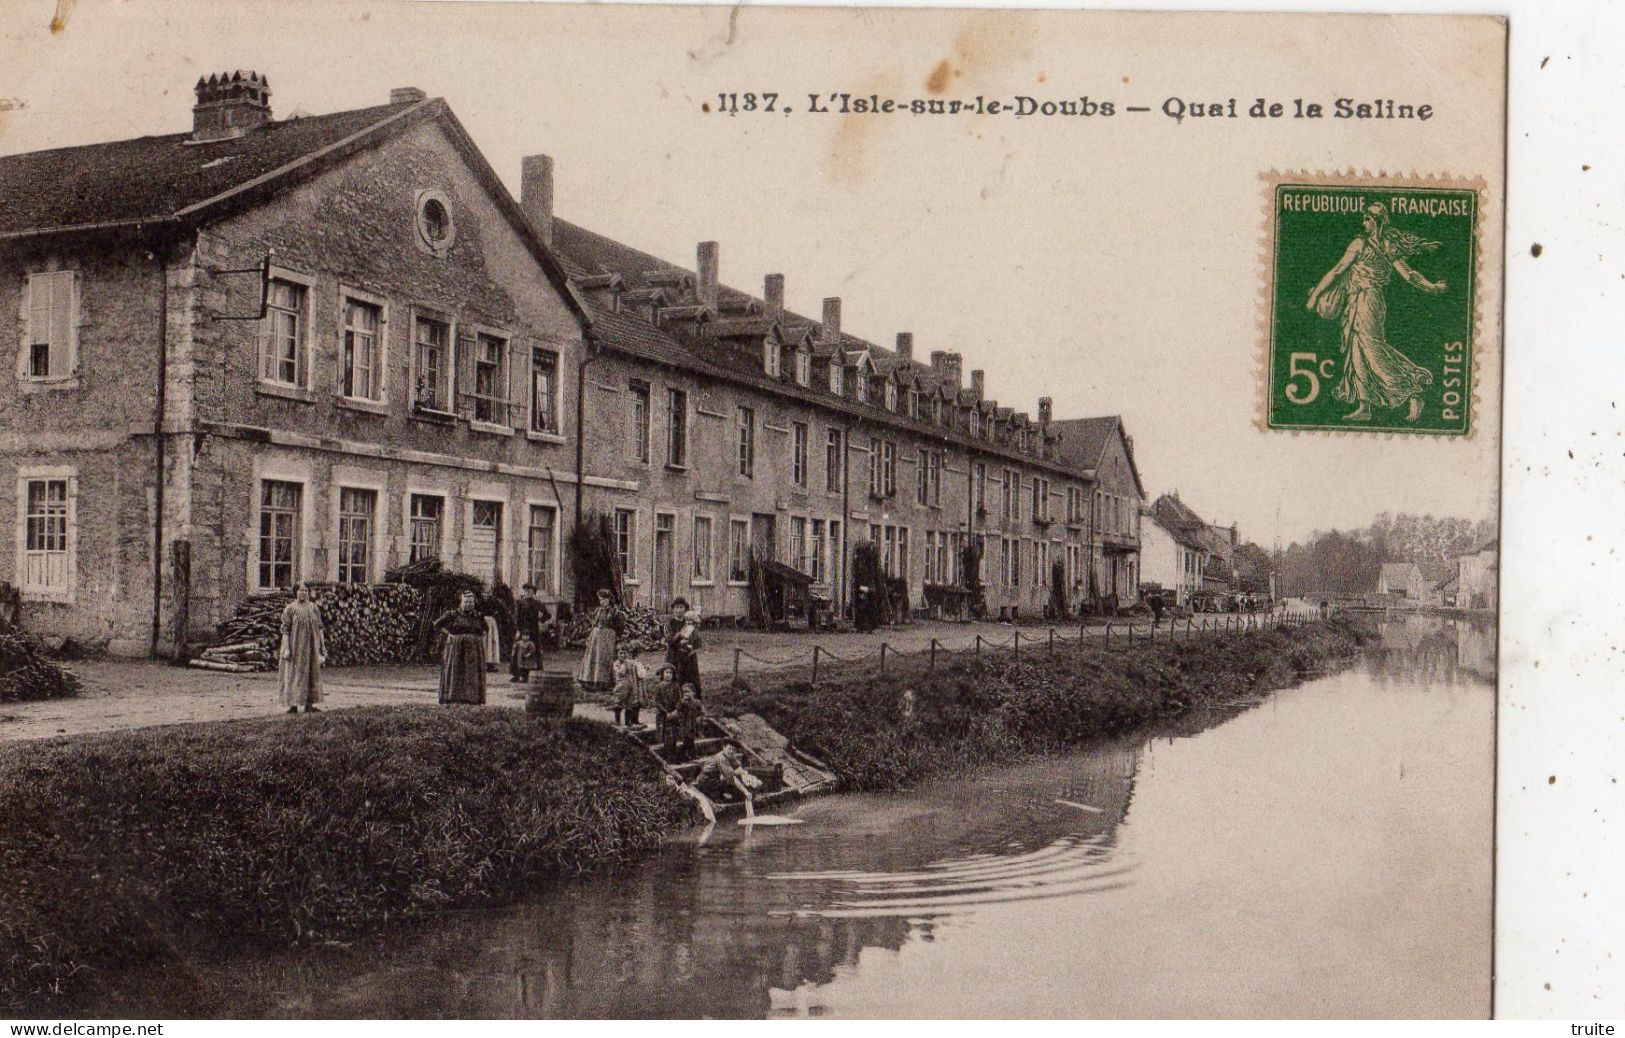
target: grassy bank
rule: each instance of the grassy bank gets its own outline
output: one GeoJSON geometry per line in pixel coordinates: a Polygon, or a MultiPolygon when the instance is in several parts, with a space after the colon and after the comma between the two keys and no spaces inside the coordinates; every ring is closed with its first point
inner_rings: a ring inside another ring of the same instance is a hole
{"type": "MultiPolygon", "coordinates": [[[[413,706],[177,726],[22,744],[0,754],[0,1006],[63,1009],[96,990],[97,974],[179,968],[192,959],[298,942],[344,939],[400,919],[509,901],[549,878],[629,861],[690,820],[687,809],[643,752],[605,726],[577,720],[553,729],[514,711],[413,706]]],[[[1006,761],[1257,695],[1351,654],[1363,635],[1354,627],[1335,623],[1134,647],[943,657],[929,673],[923,657],[893,658],[883,679],[857,669],[825,675],[816,688],[795,676],[707,695],[714,712],[755,711],[831,766],[852,789],[898,789],[931,775],[1006,761]]]]}
{"type": "Polygon", "coordinates": [[[920,656],[895,660],[881,679],[871,667],[822,677],[815,691],[806,675],[788,675],[709,693],[714,711],[759,713],[792,741],[833,768],[849,788],[891,791],[935,775],[1053,750],[1282,687],[1351,655],[1369,633],[1354,623],[1335,621],[1301,627],[1199,637],[1195,640],[1115,649],[1064,647],[1049,655],[1041,643],[1016,658],[1008,652],[940,657],[933,671],[920,656]]]}
{"type": "Polygon", "coordinates": [[[688,816],[647,757],[603,726],[579,721],[551,729],[515,711],[423,707],[363,708],[328,714],[170,727],[48,741],[6,750],[0,761],[0,1005],[42,1005],[94,982],[93,972],[150,964],[155,970],[191,955],[349,936],[398,918],[503,901],[549,877],[611,865],[647,850],[688,816]]]}

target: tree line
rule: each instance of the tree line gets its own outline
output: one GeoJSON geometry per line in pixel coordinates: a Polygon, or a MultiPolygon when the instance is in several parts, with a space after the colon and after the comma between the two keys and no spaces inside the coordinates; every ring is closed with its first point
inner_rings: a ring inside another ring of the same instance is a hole
{"type": "Polygon", "coordinates": [[[1299,595],[1307,592],[1360,593],[1374,590],[1383,563],[1415,562],[1430,585],[1446,580],[1455,569],[1454,556],[1474,550],[1497,536],[1494,520],[1382,513],[1367,527],[1350,531],[1317,531],[1303,543],[1294,542],[1282,554],[1278,562],[1279,586],[1284,595],[1299,595]]]}

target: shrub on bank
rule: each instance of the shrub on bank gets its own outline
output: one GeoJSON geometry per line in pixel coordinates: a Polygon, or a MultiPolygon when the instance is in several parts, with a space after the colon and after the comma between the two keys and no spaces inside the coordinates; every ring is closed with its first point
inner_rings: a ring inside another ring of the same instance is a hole
{"type": "Polygon", "coordinates": [[[80,685],[76,676],[49,658],[41,646],[26,634],[12,630],[0,630],[0,703],[31,701],[69,697],[79,694],[80,685]]]}
{"type": "Polygon", "coordinates": [[[1061,748],[1207,706],[1215,706],[1284,686],[1349,654],[1367,635],[1353,624],[1336,621],[1297,628],[1274,629],[1117,649],[1064,647],[1051,656],[1040,647],[1018,657],[1006,652],[973,657],[956,654],[929,671],[919,659],[894,665],[882,679],[873,674],[846,673],[821,681],[815,691],[805,679],[749,684],[712,694],[722,713],[757,712],[795,743],[827,763],[850,788],[884,790],[903,788],[929,775],[1061,748]]]}
{"type": "Polygon", "coordinates": [[[606,866],[650,848],[688,816],[647,756],[603,726],[579,721],[549,728],[516,711],[382,706],[320,715],[169,727],[55,740],[8,749],[0,766],[0,1005],[35,1003],[83,981],[82,972],[158,962],[172,946],[240,950],[258,941],[316,940],[349,936],[390,919],[501,901],[547,877],[606,866]]]}

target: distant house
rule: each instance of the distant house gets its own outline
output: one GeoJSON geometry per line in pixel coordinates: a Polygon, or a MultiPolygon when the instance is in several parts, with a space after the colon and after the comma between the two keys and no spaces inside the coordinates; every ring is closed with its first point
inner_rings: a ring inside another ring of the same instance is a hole
{"type": "Polygon", "coordinates": [[[1201,540],[1170,525],[1155,512],[1147,510],[1145,522],[1141,526],[1141,578],[1145,586],[1154,585],[1162,591],[1167,604],[1186,605],[1193,594],[1204,588],[1204,570],[1208,557],[1201,540]]]}
{"type": "Polygon", "coordinates": [[[1381,568],[1376,589],[1377,594],[1396,595],[1409,600],[1420,601],[1426,597],[1426,585],[1420,568],[1414,563],[1384,563],[1381,568]]]}
{"type": "Polygon", "coordinates": [[[1455,557],[1457,587],[1455,605],[1461,608],[1486,609],[1495,609],[1498,595],[1498,544],[1491,539],[1472,551],[1455,557]]]}

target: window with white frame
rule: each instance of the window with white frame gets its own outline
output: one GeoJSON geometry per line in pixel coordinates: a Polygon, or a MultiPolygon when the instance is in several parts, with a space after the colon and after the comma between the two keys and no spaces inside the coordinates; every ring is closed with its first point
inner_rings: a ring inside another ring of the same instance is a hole
{"type": "Polygon", "coordinates": [[[942,479],[945,462],[944,456],[941,452],[933,451],[926,456],[929,463],[931,504],[940,506],[942,502],[942,479]]]}
{"type": "Polygon", "coordinates": [[[809,386],[811,378],[811,353],[803,346],[796,349],[795,354],[795,381],[802,386],[809,386]]]}
{"type": "Polygon", "coordinates": [[[829,360],[829,389],[832,394],[839,395],[844,395],[844,369],[838,355],[829,360]]]}
{"type": "Polygon", "coordinates": [[[532,504],[529,508],[527,535],[526,580],[542,592],[551,593],[556,590],[553,574],[554,568],[554,548],[556,525],[556,509],[552,506],[532,504]]]}
{"type": "Polygon", "coordinates": [[[890,379],[886,379],[884,383],[884,405],[887,410],[896,411],[898,404],[898,388],[896,382],[890,379]]]}
{"type": "Polygon", "coordinates": [[[897,541],[896,575],[908,579],[910,575],[910,530],[906,527],[898,527],[897,541]]]}
{"type": "Polygon", "coordinates": [[[907,410],[908,416],[915,419],[919,419],[923,418],[923,414],[921,410],[921,399],[917,386],[910,385],[907,394],[907,410]]]}
{"type": "Polygon", "coordinates": [[[979,412],[973,408],[970,412],[969,419],[969,425],[970,435],[978,438],[981,434],[981,417],[979,412]]]}
{"type": "Polygon", "coordinates": [[[750,547],[748,519],[730,519],[729,526],[728,565],[728,581],[733,584],[744,584],[748,582],[749,572],[748,566],[750,547]]]}
{"type": "Polygon", "coordinates": [[[641,464],[650,461],[651,445],[651,389],[647,382],[635,379],[629,381],[628,390],[631,408],[629,433],[630,437],[629,449],[631,459],[641,464]]]}
{"type": "Polygon", "coordinates": [[[763,353],[764,369],[767,375],[772,378],[778,378],[781,374],[781,362],[782,352],[780,344],[769,337],[763,344],[763,353]]]}
{"type": "Polygon", "coordinates": [[[861,364],[855,368],[854,377],[855,377],[854,386],[856,399],[861,403],[869,403],[869,380],[864,375],[861,364]]]}
{"type": "Polygon", "coordinates": [[[708,516],[696,515],[693,520],[693,535],[692,539],[693,553],[692,582],[702,584],[713,583],[713,562],[714,556],[713,533],[713,519],[708,516]]]}
{"type": "Polygon", "coordinates": [[[928,530],[925,534],[924,553],[924,580],[928,583],[933,583],[936,579],[937,544],[935,531],[928,530]]]}
{"type": "Polygon", "coordinates": [[[344,397],[376,402],[382,399],[383,341],[381,333],[383,308],[373,303],[346,297],[343,308],[343,347],[341,381],[341,392],[344,397]]]}
{"type": "Polygon", "coordinates": [[[667,408],[667,433],[666,464],[671,467],[680,468],[687,466],[687,442],[688,420],[687,392],[681,389],[668,388],[666,396],[667,408]]]}
{"type": "Polygon", "coordinates": [[[827,430],[826,443],[826,492],[838,493],[842,490],[844,470],[843,434],[841,430],[832,427],[827,430]]]}
{"type": "Polygon", "coordinates": [[[474,385],[473,390],[474,420],[491,424],[508,424],[508,343],[506,339],[486,333],[477,333],[474,344],[474,385]]]}
{"type": "Polygon", "coordinates": [[[736,414],[737,444],[737,472],[739,476],[750,478],[754,477],[755,417],[754,407],[738,406],[736,414]]]}
{"type": "Polygon", "coordinates": [[[414,361],[415,367],[414,404],[423,409],[449,413],[452,409],[452,366],[450,325],[444,321],[419,315],[414,321],[414,361]]]}
{"type": "Polygon", "coordinates": [[[929,503],[929,457],[925,451],[921,450],[917,457],[916,466],[916,503],[923,506],[929,503]]]}
{"type": "Polygon", "coordinates": [[[1040,541],[1035,544],[1035,562],[1034,585],[1041,587],[1047,585],[1051,578],[1050,567],[1050,544],[1046,541],[1040,541]]]}
{"type": "Polygon", "coordinates": [[[1007,520],[1015,520],[1019,518],[1019,497],[1020,477],[1018,471],[1006,468],[1003,475],[1003,486],[1002,517],[1007,520]]]}
{"type": "Polygon", "coordinates": [[[265,303],[265,316],[262,323],[260,377],[262,381],[281,386],[302,388],[306,385],[308,366],[306,351],[308,293],[305,286],[288,280],[273,279],[269,282],[265,303]]]}
{"type": "Polygon", "coordinates": [[[292,589],[299,578],[298,567],[304,487],[301,483],[265,478],[260,485],[258,548],[258,586],[262,589],[292,589]]]}
{"type": "Polygon", "coordinates": [[[881,461],[880,456],[881,444],[879,438],[871,437],[870,441],[869,462],[869,494],[874,497],[881,497],[882,489],[881,461]]]}
{"type": "Polygon", "coordinates": [[[25,478],[20,499],[23,532],[20,583],[22,592],[46,595],[66,595],[73,590],[73,561],[69,545],[69,536],[73,521],[71,477],[25,478]]]}
{"type": "Polygon", "coordinates": [[[635,510],[616,508],[613,516],[614,548],[617,562],[624,579],[633,579],[636,572],[636,514],[635,510]]]}
{"type": "Polygon", "coordinates": [[[415,493],[410,495],[408,506],[408,525],[409,563],[415,563],[431,558],[438,558],[441,553],[445,498],[439,495],[415,493]]]}
{"type": "Polygon", "coordinates": [[[826,521],[812,518],[811,523],[807,572],[815,582],[824,582],[829,578],[826,569],[826,521]]]}
{"type": "Polygon", "coordinates": [[[342,584],[366,584],[373,580],[372,562],[375,543],[378,494],[374,489],[350,487],[341,487],[339,491],[337,543],[337,581],[342,584]]]}
{"type": "Polygon", "coordinates": [[[560,432],[559,410],[559,358],[556,352],[540,348],[532,348],[531,356],[530,427],[531,432],[556,435],[560,432]]]}
{"type": "Polygon", "coordinates": [[[792,516],[790,520],[790,564],[792,568],[800,572],[806,572],[807,564],[807,550],[808,522],[805,517],[792,516]]]}
{"type": "Polygon", "coordinates": [[[76,322],[78,278],[75,271],[68,270],[30,274],[28,282],[28,340],[26,352],[19,365],[19,375],[30,380],[52,380],[70,378],[74,373],[76,363],[77,333],[76,322]]]}
{"type": "Polygon", "coordinates": [[[808,481],[809,453],[809,428],[806,422],[792,422],[792,478],[795,485],[805,487],[808,481]]]}
{"type": "Polygon", "coordinates": [[[894,441],[887,441],[882,444],[882,494],[887,497],[894,496],[896,492],[897,446],[894,441]]]}

